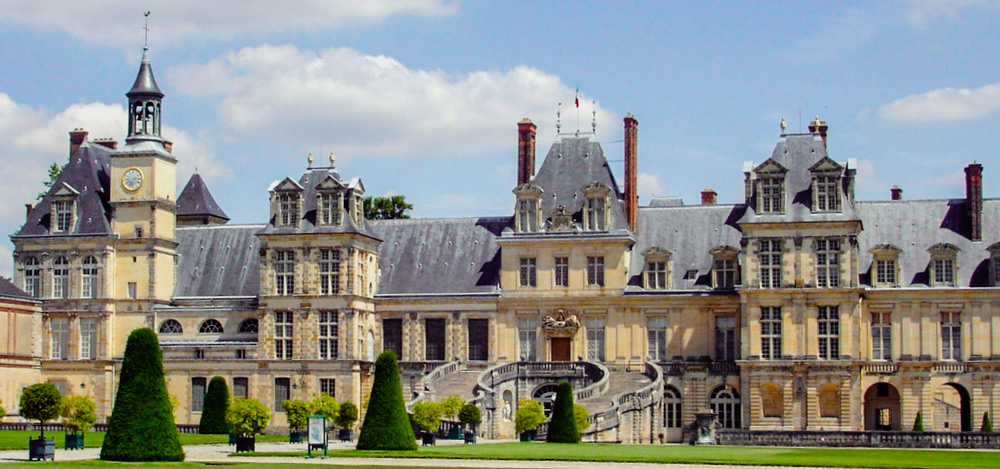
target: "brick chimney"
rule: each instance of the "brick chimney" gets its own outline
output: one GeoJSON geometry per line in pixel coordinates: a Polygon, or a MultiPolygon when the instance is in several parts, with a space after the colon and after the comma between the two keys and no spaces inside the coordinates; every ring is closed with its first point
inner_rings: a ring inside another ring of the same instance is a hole
{"type": "Polygon", "coordinates": [[[825,147],[827,143],[827,136],[828,126],[826,122],[821,120],[816,115],[814,121],[810,122],[808,129],[810,133],[818,133],[821,137],[825,147]]]}
{"type": "Polygon", "coordinates": [[[974,162],[965,168],[966,180],[966,205],[968,212],[970,223],[970,237],[972,241],[981,241],[983,197],[982,194],[982,165],[974,162]]]}
{"type": "Polygon", "coordinates": [[[626,218],[632,231],[636,231],[637,209],[638,202],[637,191],[637,132],[638,122],[632,114],[628,113],[624,118],[624,189],[626,218]]]}
{"type": "Polygon", "coordinates": [[[33,204],[29,203],[27,203],[26,205],[25,203],[26,214],[25,212],[26,220],[29,216],[30,218],[30,214],[33,208],[33,204]]]}
{"type": "Polygon", "coordinates": [[[891,200],[896,201],[902,200],[902,198],[903,190],[898,186],[894,185],[890,190],[891,196],[891,200]]]}
{"type": "Polygon", "coordinates": [[[717,202],[717,193],[714,189],[708,188],[701,191],[701,205],[715,205],[717,202]]]}
{"type": "Polygon", "coordinates": [[[112,150],[116,150],[118,142],[111,138],[103,138],[99,139],[95,139],[93,143],[103,146],[112,150]]]}
{"type": "Polygon", "coordinates": [[[88,132],[81,128],[77,128],[69,132],[70,139],[70,143],[69,154],[71,156],[77,151],[82,144],[87,138],[88,132]]]}
{"type": "Polygon", "coordinates": [[[535,147],[536,125],[528,118],[526,117],[518,123],[518,169],[517,184],[518,186],[529,183],[534,175],[535,165],[535,147]]]}

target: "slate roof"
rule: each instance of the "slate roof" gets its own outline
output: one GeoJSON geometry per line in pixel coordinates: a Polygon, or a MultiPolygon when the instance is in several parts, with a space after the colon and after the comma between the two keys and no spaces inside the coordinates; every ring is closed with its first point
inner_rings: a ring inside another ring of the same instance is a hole
{"type": "Polygon", "coordinates": [[[164,95],[160,90],[156,83],[148,56],[148,50],[144,49],[140,67],[134,84],[126,95],[127,97],[146,95],[152,95],[163,99],[164,95]]]}
{"type": "Polygon", "coordinates": [[[380,266],[379,295],[459,294],[498,293],[500,262],[500,252],[497,238],[502,230],[511,224],[511,217],[491,218],[482,218],[375,220],[368,222],[374,231],[383,241],[380,247],[379,258],[380,266]]]}
{"type": "Polygon", "coordinates": [[[19,288],[14,285],[10,278],[0,277],[0,297],[12,298],[22,300],[28,300],[35,301],[35,299],[19,288]]]}
{"type": "Polygon", "coordinates": [[[199,174],[195,173],[188,182],[177,199],[177,217],[187,216],[190,217],[207,216],[218,217],[229,221],[229,218],[215,200],[208,188],[199,174]]]}
{"type": "Polygon", "coordinates": [[[218,225],[212,226],[178,227],[176,233],[178,260],[174,297],[241,296],[256,296],[259,291],[259,239],[255,235],[264,225],[218,225]]]}
{"type": "Polygon", "coordinates": [[[302,207],[301,220],[298,227],[276,227],[274,217],[265,225],[259,234],[287,234],[330,233],[358,233],[374,238],[378,238],[364,219],[359,225],[348,214],[347,205],[350,192],[346,189],[361,184],[357,178],[346,183],[342,181],[339,174],[331,167],[321,167],[319,168],[310,168],[299,178],[298,183],[302,188],[302,207]],[[317,225],[317,186],[329,176],[334,178],[344,189],[344,201],[345,211],[340,225],[317,225]]]}
{"type": "Polygon", "coordinates": [[[51,221],[51,200],[53,193],[65,184],[77,192],[77,217],[71,230],[57,235],[108,235],[112,233],[110,221],[111,209],[109,202],[110,193],[108,189],[110,184],[110,159],[111,149],[85,140],[77,151],[71,156],[67,165],[45,196],[33,208],[27,218],[27,222],[15,236],[42,236],[53,235],[50,231],[51,221]]]}

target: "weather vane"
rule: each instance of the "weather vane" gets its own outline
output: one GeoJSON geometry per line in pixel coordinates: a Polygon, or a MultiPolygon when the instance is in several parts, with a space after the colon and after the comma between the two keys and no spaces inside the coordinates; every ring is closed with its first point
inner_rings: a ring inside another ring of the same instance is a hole
{"type": "Polygon", "coordinates": [[[148,18],[151,12],[152,11],[146,11],[144,14],[145,19],[145,23],[143,28],[144,30],[144,49],[148,49],[148,34],[149,30],[148,25],[148,18]]]}

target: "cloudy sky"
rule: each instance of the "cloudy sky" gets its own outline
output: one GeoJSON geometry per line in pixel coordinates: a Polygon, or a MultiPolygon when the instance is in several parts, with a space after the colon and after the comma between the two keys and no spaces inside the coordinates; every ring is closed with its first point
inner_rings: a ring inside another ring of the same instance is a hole
{"type": "MultiPolygon", "coordinates": [[[[985,196],[996,197],[1000,171],[1000,44],[996,41],[1000,3],[990,1],[794,2],[504,2],[436,0],[297,1],[146,1],[36,2],[0,0],[0,201],[0,231],[15,233],[46,177],[46,166],[67,160],[69,130],[83,126],[94,137],[125,138],[125,94],[135,77],[143,44],[143,11],[150,10],[149,52],[164,101],[165,136],[175,142],[180,185],[197,169],[235,224],[265,221],[269,182],[302,173],[310,151],[322,163],[332,150],[343,177],[361,176],[370,195],[403,194],[415,205],[414,217],[440,217],[510,214],[516,166],[516,121],[529,116],[539,127],[539,162],[554,138],[557,104],[563,102],[563,131],[589,130],[596,111],[597,137],[621,180],[622,117],[630,111],[639,121],[640,204],[655,196],[682,196],[687,203],[698,203],[700,189],[715,188],[722,204],[741,201],[743,161],[761,162],[769,156],[784,116],[791,132],[801,130],[817,114],[830,124],[830,152],[836,160],[859,159],[859,200],[887,199],[891,185],[901,185],[906,199],[963,197],[962,167],[975,160],[985,164],[985,196]],[[572,106],[578,86],[581,107],[572,106]]],[[[10,275],[12,246],[5,238],[0,245],[0,275],[10,275]]]]}

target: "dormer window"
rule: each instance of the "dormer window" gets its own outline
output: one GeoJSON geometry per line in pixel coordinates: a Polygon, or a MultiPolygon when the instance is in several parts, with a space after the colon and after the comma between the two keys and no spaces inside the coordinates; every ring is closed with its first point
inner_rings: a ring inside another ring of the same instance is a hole
{"type": "Polygon", "coordinates": [[[935,287],[944,286],[955,286],[957,266],[956,261],[957,254],[960,249],[956,246],[949,243],[939,243],[927,249],[931,256],[930,269],[930,284],[935,287]]]}
{"type": "Polygon", "coordinates": [[[713,266],[713,286],[717,289],[732,289],[739,284],[739,271],[738,258],[739,250],[731,246],[721,246],[712,250],[711,253],[714,259],[713,266]]]}
{"type": "Polygon", "coordinates": [[[824,157],[810,168],[812,175],[812,209],[813,213],[828,212],[840,212],[842,196],[841,183],[841,177],[844,173],[844,167],[828,157],[824,157]]]}
{"type": "Polygon", "coordinates": [[[340,192],[327,191],[318,193],[317,202],[318,212],[317,220],[320,225],[340,225],[342,220],[342,198],[340,192]]]}
{"type": "Polygon", "coordinates": [[[664,290],[668,288],[670,284],[670,267],[671,251],[658,247],[652,247],[641,252],[645,260],[644,279],[644,285],[646,289],[655,290],[664,290]]]}
{"type": "Polygon", "coordinates": [[[299,215],[299,194],[287,192],[278,195],[279,203],[279,225],[287,227],[290,226],[294,227],[298,225],[299,215]]]}
{"type": "Polygon", "coordinates": [[[996,287],[1000,286],[1000,242],[991,245],[987,249],[990,253],[989,265],[990,285],[996,287]]]}
{"type": "Polygon", "coordinates": [[[517,198],[515,225],[516,232],[530,233],[539,231],[541,215],[540,207],[541,205],[540,200],[542,192],[541,188],[537,186],[529,184],[524,184],[515,188],[513,191],[517,198]]]}
{"type": "Polygon", "coordinates": [[[68,200],[54,202],[54,207],[56,227],[54,231],[57,232],[67,232],[71,230],[73,217],[73,202],[68,200]]]}
{"type": "Polygon", "coordinates": [[[873,286],[878,287],[899,287],[898,280],[900,276],[898,269],[898,257],[901,251],[898,247],[890,244],[883,244],[872,248],[871,252],[873,257],[871,277],[873,286]]]}
{"type": "Polygon", "coordinates": [[[67,233],[72,231],[76,215],[76,203],[79,192],[69,185],[63,182],[52,192],[51,213],[51,220],[50,231],[54,233],[67,233]]]}
{"type": "Polygon", "coordinates": [[[783,179],[769,177],[760,179],[760,212],[777,214],[783,212],[783,201],[784,197],[783,184],[783,179]]]}
{"type": "Polygon", "coordinates": [[[363,199],[361,194],[355,192],[353,199],[353,205],[352,218],[355,224],[360,224],[362,219],[364,218],[364,210],[363,199]]]}
{"type": "Polygon", "coordinates": [[[597,182],[592,182],[582,189],[586,198],[584,222],[584,230],[593,231],[603,231],[607,230],[608,220],[608,196],[610,192],[610,187],[605,184],[597,182]]]}

